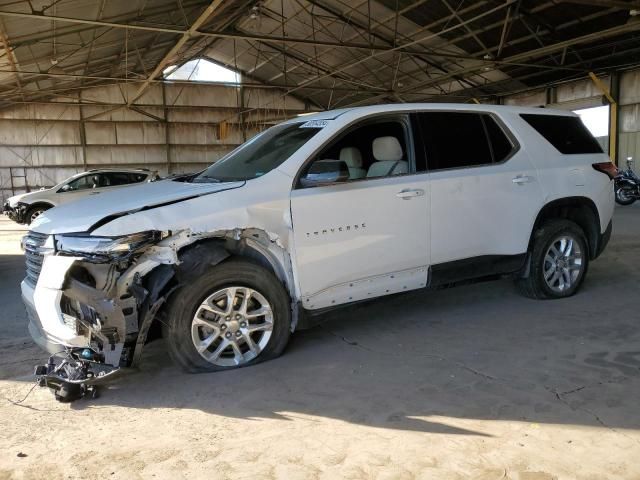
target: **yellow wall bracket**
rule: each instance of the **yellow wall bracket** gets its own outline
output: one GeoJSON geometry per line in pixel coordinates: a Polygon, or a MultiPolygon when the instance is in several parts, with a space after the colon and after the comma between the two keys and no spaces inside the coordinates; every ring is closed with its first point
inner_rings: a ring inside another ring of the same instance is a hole
{"type": "Polygon", "coordinates": [[[617,119],[618,119],[617,110],[618,104],[611,94],[609,89],[593,72],[589,72],[589,76],[598,89],[601,91],[609,103],[610,107],[609,118],[609,154],[611,162],[617,165],[617,154],[616,150],[618,130],[617,119]]]}

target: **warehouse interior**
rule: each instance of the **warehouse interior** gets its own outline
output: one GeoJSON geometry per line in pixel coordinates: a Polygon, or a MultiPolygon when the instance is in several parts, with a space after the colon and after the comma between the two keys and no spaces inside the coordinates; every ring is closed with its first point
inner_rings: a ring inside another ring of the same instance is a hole
{"type": "Polygon", "coordinates": [[[308,112],[380,103],[417,102],[454,102],[556,107],[571,110],[614,104],[615,141],[610,145],[617,161],[638,154],[638,65],[640,58],[637,34],[639,18],[632,2],[572,1],[529,2],[525,1],[363,1],[353,5],[343,1],[256,1],[240,2],[140,1],[135,5],[124,0],[70,1],[10,1],[0,4],[1,37],[0,186],[3,197],[56,184],[76,172],[107,165],[145,167],[166,174],[194,171],[204,168],[268,125],[308,112]],[[208,61],[224,69],[197,76],[208,61]],[[225,77],[224,68],[238,74],[225,77]]]}
{"type": "MultiPolygon", "coordinates": [[[[520,299],[506,280],[422,293],[412,292],[328,313],[322,326],[299,333],[282,358],[250,368],[188,377],[167,360],[161,341],[149,346],[148,363],[94,400],[60,405],[43,389],[32,390],[32,366],[47,356],[30,339],[19,291],[25,264],[19,241],[29,228],[3,218],[0,224],[0,295],[4,312],[0,317],[0,429],[0,478],[226,478],[549,479],[640,478],[640,421],[635,400],[640,392],[640,343],[637,290],[640,285],[640,208],[616,206],[611,244],[592,268],[584,292],[558,303],[520,299]]],[[[145,168],[165,177],[201,171],[262,131],[285,120],[328,110],[392,103],[453,103],[551,108],[577,112],[616,166],[640,169],[640,93],[640,1],[629,0],[0,0],[0,204],[17,194],[49,188],[78,173],[103,168],[145,168]]]]}

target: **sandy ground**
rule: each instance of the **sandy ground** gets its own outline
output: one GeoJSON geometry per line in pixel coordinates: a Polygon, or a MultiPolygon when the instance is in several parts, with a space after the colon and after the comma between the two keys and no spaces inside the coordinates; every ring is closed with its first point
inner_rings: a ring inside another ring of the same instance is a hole
{"type": "Polygon", "coordinates": [[[562,301],[534,301],[519,297],[508,280],[430,292],[413,292],[330,313],[322,327],[295,334],[283,358],[251,368],[216,374],[186,375],[169,363],[162,340],[149,344],[141,370],[126,376],[96,400],[83,400],[69,405],[56,403],[48,390],[36,388],[20,406],[9,402],[22,399],[32,387],[31,366],[47,357],[28,340],[18,287],[23,271],[23,259],[17,246],[20,230],[8,221],[0,222],[0,433],[0,479],[275,478],[298,479],[374,478],[385,479],[640,479],[640,331],[640,205],[617,209],[613,240],[605,254],[592,267],[581,294],[562,301]]]}

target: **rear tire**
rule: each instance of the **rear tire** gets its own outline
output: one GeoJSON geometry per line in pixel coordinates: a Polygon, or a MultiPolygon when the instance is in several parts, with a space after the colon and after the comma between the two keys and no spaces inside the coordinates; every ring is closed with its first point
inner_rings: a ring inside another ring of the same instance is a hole
{"type": "Polygon", "coordinates": [[[625,189],[623,188],[617,188],[615,192],[615,200],[618,204],[626,206],[634,203],[636,199],[625,194],[625,189]]]}
{"type": "Polygon", "coordinates": [[[547,220],[535,233],[530,256],[529,277],[516,279],[516,285],[521,294],[530,298],[541,299],[555,299],[568,297],[576,293],[580,287],[588,271],[589,259],[589,252],[585,234],[581,228],[572,221],[561,219],[547,220]]]}
{"type": "Polygon", "coordinates": [[[248,366],[277,357],[283,352],[290,336],[291,310],[289,297],[282,284],[271,271],[246,259],[233,258],[215,266],[191,283],[174,292],[169,302],[163,333],[172,359],[186,371],[192,373],[217,371],[248,366]]]}

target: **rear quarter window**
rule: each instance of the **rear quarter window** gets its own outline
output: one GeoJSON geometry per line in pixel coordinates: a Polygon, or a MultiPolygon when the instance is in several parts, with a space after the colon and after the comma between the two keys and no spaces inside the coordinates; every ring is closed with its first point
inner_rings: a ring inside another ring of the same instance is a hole
{"type": "Polygon", "coordinates": [[[557,115],[537,114],[521,114],[521,117],[562,154],[580,154],[603,153],[602,148],[588,130],[579,117],[557,115]]]}

